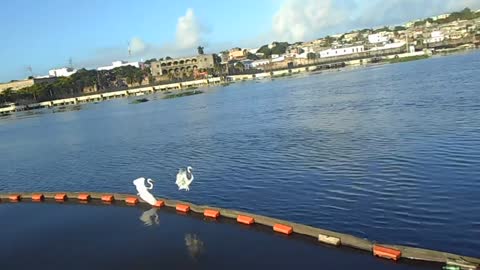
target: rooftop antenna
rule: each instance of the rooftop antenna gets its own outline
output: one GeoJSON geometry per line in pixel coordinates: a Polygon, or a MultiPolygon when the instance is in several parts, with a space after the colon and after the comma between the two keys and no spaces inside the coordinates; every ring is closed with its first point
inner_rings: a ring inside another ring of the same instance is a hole
{"type": "Polygon", "coordinates": [[[32,65],[28,65],[27,67],[27,71],[30,72],[30,73],[33,78],[33,70],[31,66],[32,65]]]}

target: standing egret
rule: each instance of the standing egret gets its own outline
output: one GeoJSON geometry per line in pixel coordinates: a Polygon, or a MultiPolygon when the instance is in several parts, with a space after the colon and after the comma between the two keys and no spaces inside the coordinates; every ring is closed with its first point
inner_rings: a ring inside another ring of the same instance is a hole
{"type": "Polygon", "coordinates": [[[189,191],[189,186],[192,182],[194,179],[194,177],[192,173],[193,169],[192,167],[188,166],[186,170],[182,168],[180,169],[179,170],[176,177],[176,182],[175,182],[178,187],[179,190],[186,189],[184,190],[189,191]]]}

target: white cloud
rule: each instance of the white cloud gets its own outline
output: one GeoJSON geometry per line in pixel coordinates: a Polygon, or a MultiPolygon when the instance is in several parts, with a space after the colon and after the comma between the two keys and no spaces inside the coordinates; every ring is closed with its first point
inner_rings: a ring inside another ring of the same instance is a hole
{"type": "Polygon", "coordinates": [[[333,0],[285,0],[273,18],[273,32],[275,39],[284,40],[292,42],[299,41],[315,37],[318,33],[327,28],[336,26],[346,21],[346,10],[342,9],[339,4],[335,4],[333,0]]]}
{"type": "Polygon", "coordinates": [[[143,40],[138,37],[135,37],[131,39],[129,43],[130,45],[130,50],[132,54],[132,55],[136,55],[141,54],[147,49],[147,45],[143,40]]]}
{"type": "MultiPolygon", "coordinates": [[[[454,11],[459,11],[465,7],[476,8],[480,8],[480,0],[391,0],[387,1],[379,0],[372,0],[362,7],[361,14],[354,18],[353,22],[355,25],[368,26],[376,26],[394,24],[398,24],[417,19],[422,19],[426,17],[437,15],[454,11]]],[[[361,0],[355,0],[358,2],[361,0]]]]}
{"type": "Polygon", "coordinates": [[[324,35],[338,33],[360,28],[380,26],[394,24],[401,24],[406,22],[412,20],[454,11],[458,11],[466,7],[474,9],[480,8],[480,0],[367,0],[283,0],[279,8],[273,17],[271,38],[275,40],[283,40],[291,42],[302,41],[317,38],[324,35]]]}
{"type": "Polygon", "coordinates": [[[185,49],[194,48],[200,44],[202,40],[201,35],[203,31],[199,21],[196,17],[194,13],[193,9],[189,8],[184,16],[179,17],[176,28],[176,43],[181,49],[185,49]]]}

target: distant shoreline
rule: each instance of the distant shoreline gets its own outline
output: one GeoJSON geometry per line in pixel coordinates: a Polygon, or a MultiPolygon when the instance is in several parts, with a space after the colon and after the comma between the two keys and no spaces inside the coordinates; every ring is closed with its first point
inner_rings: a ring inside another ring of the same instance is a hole
{"type": "Polygon", "coordinates": [[[240,81],[264,79],[271,79],[290,76],[296,74],[343,68],[348,66],[365,67],[372,63],[391,64],[427,59],[433,56],[443,56],[462,53],[461,52],[479,50],[474,46],[467,46],[463,45],[455,48],[436,51],[430,51],[426,50],[421,52],[398,54],[394,54],[383,57],[377,62],[369,62],[370,58],[360,59],[327,64],[314,64],[302,67],[298,67],[250,74],[229,75],[222,77],[216,77],[205,79],[142,87],[132,88],[120,91],[105,92],[88,95],[69,98],[52,100],[24,105],[16,105],[0,108],[0,116],[6,116],[16,112],[45,108],[92,103],[96,103],[112,99],[121,98],[174,90],[179,91],[195,89],[199,87],[216,86],[222,85],[225,86],[240,81]]]}

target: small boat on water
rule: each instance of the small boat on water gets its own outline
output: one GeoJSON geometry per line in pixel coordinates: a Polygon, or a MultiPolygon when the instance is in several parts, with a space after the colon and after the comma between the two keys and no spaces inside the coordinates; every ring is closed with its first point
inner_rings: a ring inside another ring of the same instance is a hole
{"type": "Polygon", "coordinates": [[[137,99],[132,102],[132,104],[135,104],[147,102],[150,101],[146,98],[140,98],[142,99],[137,99]]]}

